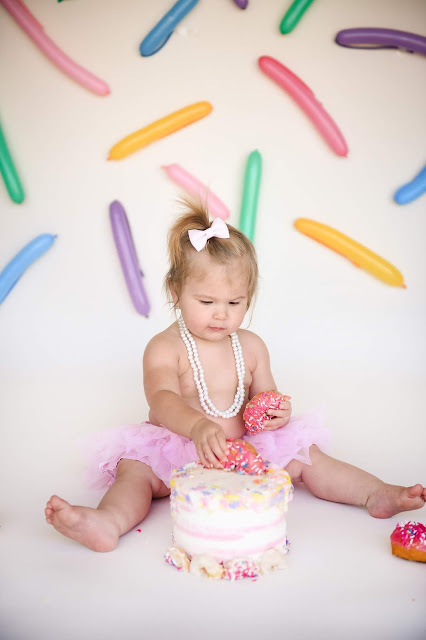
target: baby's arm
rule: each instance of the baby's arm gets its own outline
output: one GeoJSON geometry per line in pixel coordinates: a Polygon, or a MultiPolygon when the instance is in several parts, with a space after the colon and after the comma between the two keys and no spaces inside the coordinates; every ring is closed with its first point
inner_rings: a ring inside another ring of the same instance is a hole
{"type": "MultiPolygon", "coordinates": [[[[266,345],[260,337],[253,333],[246,331],[247,337],[250,350],[253,357],[253,361],[252,380],[249,391],[249,399],[264,391],[276,391],[276,385],[271,370],[269,353],[266,345]]],[[[273,430],[285,426],[290,420],[292,408],[290,401],[284,401],[277,410],[269,410],[268,414],[274,417],[270,420],[264,422],[264,430],[273,430]]]]}
{"type": "Polygon", "coordinates": [[[178,353],[173,336],[163,333],[154,337],[147,346],[143,358],[144,386],[147,401],[153,414],[158,422],[172,431],[193,440],[201,462],[207,466],[222,467],[220,460],[225,460],[227,452],[226,436],[221,426],[205,417],[204,414],[187,404],[180,394],[180,388],[178,374],[178,353]]]}

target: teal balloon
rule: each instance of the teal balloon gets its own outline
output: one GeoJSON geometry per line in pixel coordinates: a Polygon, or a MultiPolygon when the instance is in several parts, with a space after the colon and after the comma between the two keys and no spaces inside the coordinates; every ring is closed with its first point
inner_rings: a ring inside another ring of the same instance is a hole
{"type": "Polygon", "coordinates": [[[262,169],[262,158],[260,152],[255,149],[248,157],[245,169],[243,191],[242,202],[239,223],[239,230],[243,233],[254,243],[254,240],[258,202],[262,169]]]}

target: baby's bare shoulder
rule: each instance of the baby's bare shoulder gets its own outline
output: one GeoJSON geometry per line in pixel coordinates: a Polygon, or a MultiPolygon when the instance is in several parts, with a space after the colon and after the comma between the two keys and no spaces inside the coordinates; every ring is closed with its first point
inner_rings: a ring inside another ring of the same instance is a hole
{"type": "Polygon", "coordinates": [[[256,352],[260,351],[267,350],[266,344],[259,335],[249,330],[245,329],[238,329],[238,335],[243,348],[256,352]]]}
{"type": "Polygon", "coordinates": [[[149,342],[145,350],[143,360],[143,373],[145,394],[148,402],[152,409],[151,402],[157,392],[167,390],[180,395],[180,389],[178,377],[179,359],[178,332],[174,330],[172,326],[153,337],[149,342]]]}
{"type": "Polygon", "coordinates": [[[177,357],[179,352],[179,344],[180,336],[175,324],[173,324],[163,331],[155,335],[148,343],[145,349],[144,355],[144,359],[149,359],[153,358],[164,357],[168,360],[172,357],[177,357]]]}
{"type": "Polygon", "coordinates": [[[238,333],[244,356],[245,363],[249,370],[253,372],[257,367],[260,362],[269,362],[269,355],[267,347],[264,341],[255,333],[251,331],[243,329],[239,329],[238,333]]]}

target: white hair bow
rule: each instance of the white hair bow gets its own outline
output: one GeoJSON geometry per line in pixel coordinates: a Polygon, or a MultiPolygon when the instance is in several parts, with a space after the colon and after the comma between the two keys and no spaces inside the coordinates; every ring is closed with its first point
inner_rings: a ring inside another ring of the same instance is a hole
{"type": "Polygon", "coordinates": [[[205,246],[208,240],[213,237],[224,238],[229,238],[229,230],[227,225],[221,218],[216,218],[212,223],[210,227],[204,230],[192,229],[188,231],[189,239],[193,247],[198,251],[202,250],[205,246]]]}

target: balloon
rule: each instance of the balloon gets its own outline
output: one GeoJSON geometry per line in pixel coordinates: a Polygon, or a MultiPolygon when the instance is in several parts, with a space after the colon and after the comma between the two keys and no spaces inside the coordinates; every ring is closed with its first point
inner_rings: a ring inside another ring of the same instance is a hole
{"type": "Polygon", "coordinates": [[[362,49],[367,49],[398,48],[406,51],[418,53],[426,56],[426,37],[412,33],[393,29],[379,28],[353,28],[339,31],[336,36],[335,40],[337,44],[344,47],[362,49]]]}
{"type": "Polygon", "coordinates": [[[412,180],[398,189],[394,195],[394,201],[398,204],[406,204],[414,200],[423,194],[426,190],[426,165],[412,180]]]}
{"type": "Polygon", "coordinates": [[[287,34],[291,32],[295,27],[307,9],[312,4],[313,0],[294,0],[282,19],[280,26],[280,30],[282,34],[287,34]]]}
{"type": "Polygon", "coordinates": [[[142,281],[143,275],[139,265],[129,225],[125,211],[122,205],[117,201],[113,201],[110,205],[110,217],[114,239],[123,271],[128,290],[135,308],[142,315],[148,317],[150,306],[142,281]]]}
{"type": "Polygon", "coordinates": [[[238,7],[242,9],[246,9],[248,5],[248,0],[234,0],[234,2],[238,7]]]}
{"type": "Polygon", "coordinates": [[[178,0],[157,24],[148,34],[140,44],[140,52],[142,56],[149,56],[155,54],[165,45],[172,34],[174,29],[177,25],[198,2],[198,0],[178,0]]]}
{"type": "Polygon", "coordinates": [[[22,203],[25,197],[24,192],[11,156],[1,127],[0,125],[0,171],[3,177],[8,193],[13,202],[18,203],[22,203]]]}
{"type": "Polygon", "coordinates": [[[300,78],[274,58],[267,56],[263,56],[259,58],[258,63],[261,70],[283,88],[295,101],[311,120],[331,148],[337,155],[346,156],[348,152],[348,148],[345,139],[336,124],[318,101],[310,88],[300,80],[300,78]]]}
{"type": "Polygon", "coordinates": [[[18,24],[27,34],[44,54],[63,72],[81,85],[93,92],[99,95],[106,95],[110,93],[108,85],[72,60],[46,35],[43,28],[26,6],[22,0],[0,0],[0,2],[11,15],[18,24]]]}
{"type": "Polygon", "coordinates": [[[169,177],[191,194],[200,198],[202,202],[207,204],[208,211],[212,217],[218,217],[222,219],[227,219],[230,215],[229,210],[223,202],[211,191],[206,186],[177,164],[172,164],[161,167],[167,172],[169,177]]]}
{"type": "Polygon", "coordinates": [[[246,165],[244,179],[243,193],[239,224],[239,230],[243,233],[253,242],[254,238],[258,201],[262,167],[262,159],[259,151],[255,150],[249,154],[246,165]]]}
{"type": "Polygon", "coordinates": [[[158,120],[128,135],[113,146],[110,150],[108,160],[119,160],[143,147],[180,129],[208,115],[212,110],[212,106],[209,102],[203,101],[189,105],[158,120]]]}
{"type": "Polygon", "coordinates": [[[33,262],[47,251],[52,245],[57,236],[48,234],[43,234],[36,237],[21,250],[6,266],[0,273],[0,304],[5,299],[24,272],[33,262]]]}
{"type": "Polygon", "coordinates": [[[347,258],[356,266],[362,268],[389,285],[405,287],[402,274],[390,263],[354,240],[331,227],[313,220],[304,218],[300,218],[295,221],[294,225],[297,230],[317,241],[347,258]]]}

